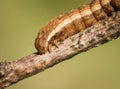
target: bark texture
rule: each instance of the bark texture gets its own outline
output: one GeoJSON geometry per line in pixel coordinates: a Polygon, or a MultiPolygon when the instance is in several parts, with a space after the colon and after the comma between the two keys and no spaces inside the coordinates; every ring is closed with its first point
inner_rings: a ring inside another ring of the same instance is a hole
{"type": "Polygon", "coordinates": [[[59,42],[59,48],[53,47],[52,48],[50,53],[42,54],[44,55],[40,55],[37,52],[29,55],[13,62],[0,62],[0,89],[2,89],[11,85],[25,78],[29,77],[42,71],[56,64],[61,62],[62,61],[69,59],[75,55],[79,53],[84,52],[90,49],[98,46],[101,44],[103,44],[108,42],[111,40],[116,38],[120,36],[120,12],[116,12],[118,13],[114,13],[109,19],[106,19],[96,23],[96,24],[89,28],[88,28],[82,32],[79,33],[74,35],[73,36],[68,38],[62,42],[59,42]]]}

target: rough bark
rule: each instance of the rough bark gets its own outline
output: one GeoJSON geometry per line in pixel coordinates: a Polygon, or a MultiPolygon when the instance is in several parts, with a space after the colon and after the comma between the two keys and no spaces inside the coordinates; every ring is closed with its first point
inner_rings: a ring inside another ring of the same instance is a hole
{"type": "Polygon", "coordinates": [[[62,42],[59,42],[59,48],[53,47],[52,46],[52,51],[43,55],[39,55],[37,52],[29,55],[18,60],[13,62],[0,62],[0,89],[7,87],[25,78],[29,77],[42,71],[56,64],[61,62],[62,61],[69,59],[73,56],[79,53],[84,52],[90,49],[98,46],[101,44],[103,44],[108,42],[111,40],[116,38],[120,36],[120,12],[116,13],[118,14],[114,13],[109,19],[106,19],[97,23],[93,26],[89,28],[88,28],[82,32],[79,33],[74,35],[75,36],[70,37],[62,42]]]}

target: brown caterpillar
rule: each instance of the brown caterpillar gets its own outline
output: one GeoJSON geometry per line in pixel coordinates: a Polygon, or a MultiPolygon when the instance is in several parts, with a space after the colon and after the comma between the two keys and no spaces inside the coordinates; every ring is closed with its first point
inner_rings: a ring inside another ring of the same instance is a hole
{"type": "Polygon", "coordinates": [[[86,29],[86,28],[91,26],[95,24],[97,22],[106,18],[107,18],[113,14],[111,13],[116,13],[119,9],[120,11],[120,0],[94,0],[88,5],[84,5],[83,7],[71,10],[70,12],[60,15],[48,23],[46,26],[42,27],[41,31],[39,32],[35,41],[35,46],[39,53],[42,54],[47,53],[45,52],[49,51],[51,46],[54,45],[58,47],[58,41],[62,41],[71,36],[81,31],[86,29]]]}

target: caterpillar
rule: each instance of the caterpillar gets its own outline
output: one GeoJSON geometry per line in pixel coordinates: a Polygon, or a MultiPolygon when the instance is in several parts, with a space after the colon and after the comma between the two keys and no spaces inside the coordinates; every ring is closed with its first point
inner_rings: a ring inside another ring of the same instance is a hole
{"type": "Polygon", "coordinates": [[[113,14],[111,13],[115,13],[120,10],[120,0],[94,0],[89,4],[85,5],[79,8],[71,10],[71,11],[64,14],[60,15],[54,19],[52,20],[46,25],[42,27],[35,40],[35,46],[39,53],[42,54],[46,54],[44,53],[49,52],[51,47],[54,46],[58,47],[58,44],[56,44],[60,41],[64,41],[67,38],[79,32],[80,32],[93,25],[97,22],[109,17],[113,14]]]}

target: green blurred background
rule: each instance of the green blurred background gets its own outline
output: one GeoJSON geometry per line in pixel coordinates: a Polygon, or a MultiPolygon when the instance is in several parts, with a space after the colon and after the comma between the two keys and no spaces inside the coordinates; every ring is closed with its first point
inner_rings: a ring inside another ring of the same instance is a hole
{"type": "MultiPolygon", "coordinates": [[[[106,44],[96,48],[84,53],[78,55],[69,60],[62,62],[47,70],[29,78],[23,80],[18,83],[7,88],[8,89],[120,89],[120,38],[116,39],[118,40],[114,40],[106,44]]],[[[0,61],[5,61],[3,60],[11,61],[16,60],[20,58],[30,54],[36,51],[34,47],[34,40],[40,28],[47,23],[53,18],[74,8],[76,8],[82,5],[90,2],[90,0],[37,0],[0,0],[0,61]]]]}

